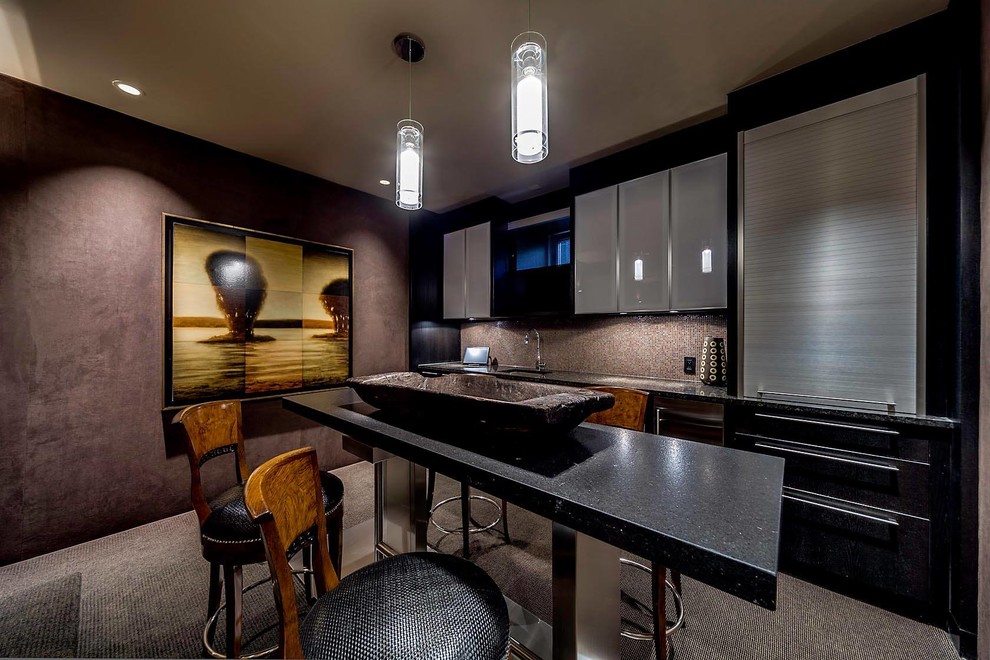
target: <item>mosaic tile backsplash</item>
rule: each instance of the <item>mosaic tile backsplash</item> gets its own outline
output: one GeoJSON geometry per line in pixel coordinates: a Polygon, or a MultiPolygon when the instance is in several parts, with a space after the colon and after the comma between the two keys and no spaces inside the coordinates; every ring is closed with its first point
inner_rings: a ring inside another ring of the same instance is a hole
{"type": "Polygon", "coordinates": [[[523,338],[529,327],[535,327],[542,336],[542,355],[548,369],[656,377],[669,379],[694,380],[698,377],[683,374],[683,357],[694,356],[699,362],[705,336],[725,337],[726,327],[723,315],[629,316],[531,320],[510,320],[464,323],[461,327],[461,346],[490,346],[492,356],[504,365],[534,366],[536,361],[536,341],[525,344],[523,338]]]}

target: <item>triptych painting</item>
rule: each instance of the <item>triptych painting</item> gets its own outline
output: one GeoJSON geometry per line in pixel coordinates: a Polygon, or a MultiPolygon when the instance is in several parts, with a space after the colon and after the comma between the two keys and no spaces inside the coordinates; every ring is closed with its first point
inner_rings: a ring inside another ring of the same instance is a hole
{"type": "Polygon", "coordinates": [[[245,398],[339,386],[351,373],[351,300],[352,250],[309,242],[164,214],[165,271],[165,405],[172,406],[225,398],[245,398]]]}

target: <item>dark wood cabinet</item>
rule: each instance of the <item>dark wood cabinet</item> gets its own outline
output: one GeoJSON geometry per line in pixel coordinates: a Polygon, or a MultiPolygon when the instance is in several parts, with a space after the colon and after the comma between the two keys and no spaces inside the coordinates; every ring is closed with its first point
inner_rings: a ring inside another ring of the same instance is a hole
{"type": "Polygon", "coordinates": [[[916,604],[928,603],[931,593],[930,538],[930,520],[876,509],[785,487],[782,510],[781,569],[810,577],[824,577],[824,586],[846,590],[850,595],[861,596],[873,589],[914,602],[903,604],[909,610],[917,610],[916,604]]]}
{"type": "Polygon", "coordinates": [[[948,612],[948,528],[949,456],[956,429],[920,424],[907,418],[864,419],[850,412],[816,409],[800,412],[742,401],[729,405],[726,417],[726,446],[785,458],[780,559],[780,570],[817,584],[913,617],[942,625],[948,612]]]}
{"type": "Polygon", "coordinates": [[[846,451],[823,445],[811,444],[740,432],[735,435],[739,446],[786,459],[787,468],[785,486],[875,507],[927,518],[929,514],[930,472],[928,462],[907,461],[863,453],[846,451]]]}

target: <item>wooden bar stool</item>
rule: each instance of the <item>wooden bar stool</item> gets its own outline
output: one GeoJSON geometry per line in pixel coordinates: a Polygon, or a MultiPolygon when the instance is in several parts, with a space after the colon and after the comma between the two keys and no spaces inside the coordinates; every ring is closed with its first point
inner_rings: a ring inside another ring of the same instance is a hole
{"type": "Polygon", "coordinates": [[[408,553],[377,561],[340,580],[329,559],[325,539],[325,517],[320,515],[318,467],[314,450],[306,448],[278,456],[261,465],[248,479],[244,495],[249,514],[261,527],[280,617],[278,657],[376,660],[380,658],[492,660],[508,657],[509,623],[505,599],[489,575],[468,561],[439,553],[408,553]],[[302,544],[314,547],[314,570],[319,597],[301,623],[287,553],[302,544]]]}
{"type": "MultiPolygon", "coordinates": [[[[621,564],[651,574],[651,604],[649,612],[653,623],[653,630],[646,634],[623,626],[621,635],[630,639],[655,642],[656,658],[660,660],[667,658],[667,637],[683,626],[684,614],[681,590],[681,577],[679,572],[671,571],[671,581],[666,580],[666,568],[653,561],[650,566],[625,558],[620,558],[621,564]],[[669,627],[666,618],[666,586],[671,588],[675,603],[675,621],[669,627]],[[664,630],[665,634],[658,634],[659,630],[664,630]]],[[[591,387],[590,389],[611,393],[615,398],[615,404],[611,409],[595,413],[587,418],[586,422],[640,431],[644,431],[649,394],[644,391],[624,388],[604,387],[591,387]]]]}
{"type": "MultiPolygon", "coordinates": [[[[202,555],[210,564],[210,583],[206,625],[203,632],[203,654],[216,658],[233,657],[256,658],[275,652],[276,647],[243,656],[241,635],[242,617],[242,593],[258,586],[267,580],[243,587],[242,566],[266,561],[260,530],[250,519],[244,501],[244,485],[249,472],[245,455],[240,401],[219,401],[190,406],[179,412],[172,422],[181,428],[191,472],[191,498],[200,523],[202,555]],[[201,467],[209,461],[230,453],[235,454],[235,484],[208,502],[203,492],[201,467]],[[226,656],[215,650],[214,637],[221,608],[226,610],[226,656]],[[225,592],[221,606],[221,590],[225,592]]],[[[343,483],[335,476],[327,472],[320,472],[323,493],[324,509],[335,565],[341,565],[343,509],[343,483]]],[[[306,574],[305,583],[308,598],[312,592],[312,580],[306,574]]],[[[311,567],[311,557],[303,555],[306,570],[311,567]]]]}

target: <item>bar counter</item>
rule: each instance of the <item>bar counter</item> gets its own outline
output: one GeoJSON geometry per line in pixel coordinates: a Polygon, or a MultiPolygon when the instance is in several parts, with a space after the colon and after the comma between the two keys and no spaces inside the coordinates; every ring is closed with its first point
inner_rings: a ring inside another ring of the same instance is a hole
{"type": "MultiPolygon", "coordinates": [[[[425,548],[425,468],[433,469],[554,521],[554,611],[553,658],[608,652],[608,637],[618,625],[601,625],[602,612],[585,611],[591,606],[580,598],[582,588],[611,588],[611,555],[603,548],[621,548],[767,609],[775,609],[782,484],[784,460],[774,457],[587,423],[562,436],[545,437],[538,434],[467,435],[436,420],[430,423],[396,417],[364,403],[349,388],[283,397],[284,408],[343,433],[346,446],[376,463],[376,510],[384,519],[383,507],[400,505],[409,523],[393,543],[399,552],[425,548]],[[581,630],[582,621],[592,621],[604,631],[593,636],[581,630]],[[567,576],[578,585],[558,590],[558,582],[567,576]],[[570,553],[568,569],[557,566],[570,553]],[[407,502],[396,502],[397,494],[407,494],[407,502]],[[391,462],[391,476],[383,470],[391,462]]],[[[379,519],[377,536],[386,537],[385,521],[379,519]]],[[[613,598],[597,593],[597,601],[618,601],[618,590],[613,598]]],[[[617,589],[618,563],[615,549],[614,579],[617,589]]],[[[612,617],[611,608],[605,608],[605,620],[612,617]]]]}

